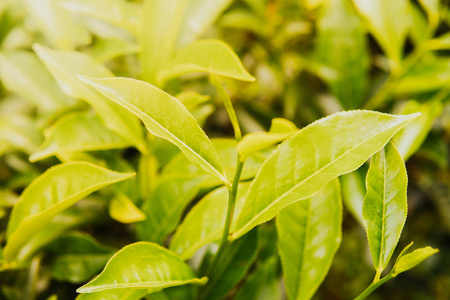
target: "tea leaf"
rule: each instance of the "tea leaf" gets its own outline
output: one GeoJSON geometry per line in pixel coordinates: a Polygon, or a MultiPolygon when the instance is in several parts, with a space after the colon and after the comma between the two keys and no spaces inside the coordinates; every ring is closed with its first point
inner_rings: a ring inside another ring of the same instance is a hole
{"type": "Polygon", "coordinates": [[[224,173],[223,168],[216,151],[208,138],[193,117],[187,110],[178,100],[161,90],[147,83],[136,80],[123,78],[98,79],[83,77],[79,77],[82,81],[92,86],[116,103],[122,106],[140,118],[152,134],[167,140],[175,145],[193,162],[229,186],[229,182],[224,173]]]}
{"type": "Polygon", "coordinates": [[[417,249],[412,252],[402,256],[399,259],[394,267],[394,271],[392,275],[394,277],[398,276],[399,274],[408,270],[414,267],[429,257],[440,251],[438,249],[434,249],[429,246],[423,248],[417,249]]]}
{"type": "Polygon", "coordinates": [[[75,103],[75,101],[66,96],[60,89],[54,80],[36,56],[28,52],[22,51],[16,51],[8,53],[0,53],[0,77],[3,84],[7,89],[28,101],[44,112],[48,112],[58,110],[75,103]],[[23,88],[25,84],[28,88],[23,88]]]}
{"type": "Polygon", "coordinates": [[[297,202],[283,209],[277,217],[276,222],[279,239],[279,253],[281,258],[287,292],[290,299],[311,299],[325,277],[331,265],[335,254],[339,247],[341,240],[342,206],[339,184],[339,180],[335,179],[324,186],[319,192],[309,199],[297,202]]]}
{"type": "Polygon", "coordinates": [[[224,251],[222,258],[215,267],[213,272],[210,275],[208,282],[201,291],[200,296],[201,299],[221,299],[241,280],[255,260],[258,250],[257,232],[255,230],[230,244],[224,251]]]}
{"type": "Polygon", "coordinates": [[[188,265],[181,261],[177,255],[169,250],[155,244],[146,242],[137,242],[123,248],[112,257],[107,264],[101,274],[77,290],[80,293],[89,293],[111,289],[128,288],[142,289],[153,288],[162,288],[187,284],[191,283],[200,284],[206,283],[207,278],[198,279],[188,265]]]}
{"type": "Polygon", "coordinates": [[[92,293],[81,294],[77,296],[76,300],[139,300],[149,293],[149,291],[142,289],[125,288],[123,289],[118,289],[106,290],[98,292],[92,293]]]}
{"type": "Polygon", "coordinates": [[[114,198],[112,200],[109,207],[109,213],[112,218],[119,222],[127,224],[142,221],[146,219],[146,215],[138,208],[135,205],[128,197],[123,194],[119,194],[114,198]]]}
{"type": "Polygon", "coordinates": [[[433,28],[438,25],[439,20],[440,8],[440,0],[419,0],[419,2],[425,10],[427,14],[430,25],[433,28]]]}
{"type": "Polygon", "coordinates": [[[0,116],[0,144],[5,148],[0,151],[0,157],[5,152],[12,150],[19,150],[29,154],[36,150],[41,142],[42,138],[31,118],[25,115],[12,114],[10,115],[0,116]]]}
{"type": "Polygon", "coordinates": [[[79,80],[75,75],[80,74],[96,77],[112,77],[113,75],[108,69],[85,54],[78,52],[52,50],[36,44],[32,47],[56,80],[64,92],[68,95],[74,98],[83,100],[87,102],[91,105],[107,127],[118,134],[123,138],[137,146],[141,152],[147,152],[146,147],[142,137],[142,131],[141,126],[137,118],[125,110],[119,105],[108,100],[96,91],[79,80]]]}
{"type": "Polygon", "coordinates": [[[49,169],[32,182],[24,191],[15,205],[12,211],[7,230],[7,243],[4,250],[4,256],[6,260],[20,259],[21,251],[26,251],[26,245],[29,239],[47,224],[60,212],[82,199],[91,193],[107,185],[127,179],[135,175],[131,173],[118,173],[84,162],[78,162],[74,163],[67,163],[56,166],[49,169]]]}
{"type": "Polygon", "coordinates": [[[156,84],[156,77],[158,73],[166,64],[171,57],[175,49],[175,45],[181,29],[183,25],[183,20],[190,0],[144,0],[140,20],[139,36],[141,48],[141,54],[140,59],[142,63],[143,73],[143,79],[152,84],[156,84]]]}
{"type": "Polygon", "coordinates": [[[340,102],[345,109],[354,109],[360,106],[367,89],[369,65],[369,56],[366,37],[364,33],[361,29],[361,23],[352,11],[348,7],[347,1],[343,0],[335,0],[325,2],[318,23],[318,31],[315,50],[319,61],[326,66],[336,70],[337,74],[336,78],[325,79],[332,92],[340,102]]]}
{"type": "MultiPolygon", "coordinates": [[[[183,260],[187,260],[202,246],[220,239],[227,213],[228,201],[228,191],[224,186],[208,194],[195,205],[189,212],[181,224],[172,238],[170,245],[170,249],[178,253],[183,260]]],[[[249,186],[248,182],[239,185],[234,215],[238,215],[244,204],[243,200],[249,186]]]]}
{"type": "Polygon", "coordinates": [[[31,162],[37,161],[57,154],[78,152],[104,150],[118,148],[125,148],[131,144],[122,138],[114,132],[105,127],[101,121],[94,115],[83,112],[81,113],[77,112],[63,117],[56,122],[46,134],[46,139],[37,151],[32,154],[29,158],[31,162]]]}
{"type": "Polygon", "coordinates": [[[295,124],[288,120],[280,118],[274,118],[272,121],[272,125],[268,132],[253,132],[248,134],[244,136],[237,146],[237,150],[243,160],[244,159],[253,153],[270,147],[288,138],[296,133],[299,129],[295,125],[295,124]]]}
{"type": "Polygon", "coordinates": [[[406,161],[418,150],[424,141],[431,129],[434,121],[443,111],[443,104],[439,101],[431,101],[421,104],[419,102],[411,100],[405,103],[405,105],[402,110],[402,114],[408,114],[416,112],[420,112],[422,114],[417,119],[413,121],[406,127],[402,129],[393,137],[392,141],[403,158],[406,161]]]}
{"type": "Polygon", "coordinates": [[[176,53],[175,55],[159,73],[157,78],[159,82],[164,82],[172,78],[177,77],[183,74],[193,72],[210,72],[219,75],[245,81],[253,81],[256,79],[248,73],[243,66],[238,57],[228,45],[218,40],[203,40],[191,44],[176,53]]]}
{"type": "Polygon", "coordinates": [[[186,8],[185,16],[181,26],[175,46],[179,49],[193,42],[202,35],[204,31],[211,27],[214,22],[232,2],[232,0],[190,0],[186,8]]]}
{"type": "Polygon", "coordinates": [[[392,60],[398,67],[401,61],[403,54],[403,49],[404,43],[411,25],[409,2],[408,0],[398,0],[393,2],[388,0],[371,1],[361,0],[353,0],[354,4],[358,11],[366,21],[370,32],[376,39],[386,54],[388,58],[392,60]]]}
{"type": "Polygon", "coordinates": [[[59,5],[71,12],[80,14],[100,20],[104,22],[127,30],[134,35],[137,35],[139,20],[139,10],[142,8],[137,3],[121,0],[98,0],[94,1],[86,0],[57,0],[60,1],[59,5]]]}
{"type": "Polygon", "coordinates": [[[58,1],[52,0],[43,0],[38,2],[33,0],[25,0],[24,3],[29,13],[35,20],[39,29],[54,46],[63,50],[70,50],[74,49],[78,46],[86,45],[91,42],[91,38],[87,30],[72,21],[69,13],[63,9],[58,5],[58,1]]]}
{"type": "Polygon", "coordinates": [[[406,192],[407,188],[407,175],[405,166],[401,156],[393,145],[389,143],[385,147],[372,157],[371,163],[366,178],[366,188],[367,190],[363,205],[363,218],[366,229],[374,266],[378,275],[386,267],[392,255],[397,244],[403,227],[406,220],[407,210],[406,192]]]}
{"type": "MultiPolygon", "coordinates": [[[[121,38],[104,38],[95,43],[93,47],[92,46],[92,51],[91,56],[95,59],[100,62],[105,62],[119,56],[131,54],[139,52],[140,49],[138,45],[121,38]]],[[[125,2],[128,3],[133,3],[131,2],[125,2]]]]}
{"type": "Polygon", "coordinates": [[[277,149],[265,162],[253,182],[247,197],[245,205],[234,228],[233,240],[244,234],[257,225],[270,220],[284,207],[297,201],[311,197],[326,183],[337,176],[348,173],[358,168],[372,155],[384,146],[395,133],[418,116],[418,114],[403,116],[397,116],[368,111],[350,111],[335,114],[315,122],[301,130],[292,137],[280,145],[277,149]],[[343,139],[347,143],[342,143],[343,139]]]}
{"type": "Polygon", "coordinates": [[[365,178],[367,171],[363,164],[361,168],[350,173],[342,175],[340,178],[342,192],[342,196],[344,204],[346,208],[352,215],[359,224],[364,228],[364,224],[362,216],[362,208],[366,192],[365,185],[365,178]]]}

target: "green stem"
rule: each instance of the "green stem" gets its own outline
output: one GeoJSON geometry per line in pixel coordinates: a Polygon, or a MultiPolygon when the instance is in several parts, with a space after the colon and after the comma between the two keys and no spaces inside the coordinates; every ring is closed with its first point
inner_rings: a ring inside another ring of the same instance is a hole
{"type": "Polygon", "coordinates": [[[210,270],[214,270],[225,248],[228,244],[228,238],[230,231],[233,219],[234,211],[235,206],[238,187],[244,163],[238,156],[238,158],[235,175],[233,181],[231,188],[229,190],[229,198],[226,218],[221,240],[218,251],[215,257],[212,265],[210,270]]]}
{"type": "Polygon", "coordinates": [[[392,272],[383,278],[379,280],[375,280],[358,296],[353,300],[361,300],[366,298],[367,297],[379,287],[383,284],[394,277],[392,277],[392,272]]]}

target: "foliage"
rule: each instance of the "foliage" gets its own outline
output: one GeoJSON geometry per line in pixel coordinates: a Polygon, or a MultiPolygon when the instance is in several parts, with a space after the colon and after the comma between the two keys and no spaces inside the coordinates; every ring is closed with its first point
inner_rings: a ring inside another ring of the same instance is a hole
{"type": "Polygon", "coordinates": [[[186,299],[363,299],[371,294],[392,299],[448,298],[450,282],[449,265],[441,253],[447,251],[450,228],[448,149],[450,134],[449,15],[442,1],[286,0],[44,0],[1,1],[0,6],[0,299],[186,299]],[[413,238],[421,247],[409,252],[413,238]],[[405,249],[396,254],[398,245],[405,249]],[[409,282],[422,282],[416,287],[409,282]]]}

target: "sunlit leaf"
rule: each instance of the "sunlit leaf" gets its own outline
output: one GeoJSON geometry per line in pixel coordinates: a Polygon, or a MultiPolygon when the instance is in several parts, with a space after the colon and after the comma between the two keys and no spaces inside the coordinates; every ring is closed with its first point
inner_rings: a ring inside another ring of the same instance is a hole
{"type": "Polygon", "coordinates": [[[181,103],[175,98],[161,90],[147,83],[136,80],[123,78],[98,79],[83,77],[79,77],[86,83],[92,86],[116,103],[122,106],[140,118],[152,134],[167,140],[177,146],[192,161],[214,176],[218,178],[227,184],[230,184],[224,174],[223,167],[215,150],[210,141],[193,117],[181,103]]]}
{"type": "Polygon", "coordinates": [[[371,1],[361,0],[353,0],[356,8],[366,21],[368,25],[370,32],[376,39],[385,52],[388,58],[394,62],[394,67],[398,67],[403,55],[403,48],[411,23],[409,1],[407,0],[398,0],[394,1],[386,0],[371,1]]]}
{"type": "Polygon", "coordinates": [[[156,77],[158,72],[163,68],[174,52],[179,33],[183,25],[183,20],[185,16],[185,12],[190,0],[144,0],[142,10],[140,16],[140,22],[139,35],[141,50],[141,59],[143,71],[143,79],[152,84],[156,84],[156,77]]]}
{"type": "Polygon", "coordinates": [[[425,10],[427,14],[430,25],[431,28],[435,28],[438,24],[439,20],[440,8],[440,0],[419,0],[419,2],[425,10]]]}
{"type": "Polygon", "coordinates": [[[280,145],[277,149],[265,162],[253,182],[247,197],[245,205],[234,228],[233,239],[244,234],[257,225],[272,219],[278,212],[286,206],[299,200],[309,198],[319,191],[322,186],[332,179],[355,170],[360,166],[371,156],[382,148],[396,132],[418,116],[418,114],[403,116],[397,116],[368,111],[351,111],[338,113],[322,119],[311,124],[280,145]],[[342,143],[345,139],[346,143],[342,143]]]}
{"type": "Polygon", "coordinates": [[[130,178],[135,175],[128,173],[119,173],[95,166],[89,163],[78,162],[76,163],[67,163],[56,166],[49,169],[30,184],[24,191],[20,197],[19,201],[15,204],[8,224],[7,233],[7,243],[4,250],[5,259],[10,261],[16,259],[21,250],[32,236],[50,222],[52,218],[62,211],[93,192],[107,185],[130,178]]]}
{"type": "Polygon", "coordinates": [[[128,140],[138,147],[141,151],[146,152],[146,148],[142,139],[142,130],[138,119],[119,105],[108,100],[94,89],[81,82],[76,76],[79,74],[96,77],[112,77],[113,75],[108,69],[87,55],[80,52],[52,50],[40,45],[35,44],[33,48],[46,67],[54,77],[64,92],[68,95],[74,98],[84,100],[90,104],[108,128],[117,133],[123,138],[128,140]]]}
{"type": "Polygon", "coordinates": [[[401,156],[393,145],[389,143],[385,147],[372,157],[371,163],[366,178],[366,186],[367,192],[364,201],[362,210],[364,223],[366,227],[369,244],[375,269],[378,275],[386,267],[392,255],[397,244],[406,219],[407,211],[406,191],[407,189],[407,175],[405,166],[401,156]]]}
{"type": "Polygon", "coordinates": [[[270,147],[288,138],[296,133],[299,129],[295,125],[295,124],[288,120],[280,118],[274,118],[269,132],[253,132],[248,134],[244,136],[237,146],[237,150],[241,157],[244,158],[248,157],[251,154],[270,147]]]}
{"type": "Polygon", "coordinates": [[[105,38],[99,40],[92,48],[91,56],[95,59],[100,62],[104,62],[112,59],[119,56],[130,54],[137,53],[140,49],[138,45],[120,38],[105,38]]]}
{"type": "Polygon", "coordinates": [[[13,52],[0,54],[0,78],[4,86],[12,92],[22,97],[33,105],[37,107],[44,112],[55,111],[69,105],[73,105],[75,101],[66,96],[60,89],[54,80],[36,56],[31,53],[23,51],[17,51],[13,52]]]}
{"type": "Polygon", "coordinates": [[[58,48],[64,50],[70,50],[74,49],[78,46],[89,44],[91,40],[89,33],[82,27],[72,21],[69,12],[58,6],[58,0],[43,0],[39,1],[29,0],[23,0],[26,6],[29,14],[34,18],[40,30],[53,45],[58,48]]]}
{"type": "Polygon", "coordinates": [[[88,16],[127,30],[132,34],[137,35],[137,31],[139,20],[139,14],[140,6],[136,3],[123,0],[98,0],[94,1],[86,0],[58,0],[60,6],[73,13],[76,13],[88,16]]]}
{"type": "Polygon", "coordinates": [[[99,271],[100,271],[115,251],[113,248],[106,247],[100,244],[90,236],[83,233],[73,232],[60,237],[54,241],[48,246],[47,251],[51,254],[52,258],[50,265],[50,270],[54,278],[60,281],[67,281],[73,283],[79,283],[87,281],[99,271]]]}
{"type": "Polygon", "coordinates": [[[89,293],[111,289],[126,288],[146,289],[151,288],[162,288],[192,283],[199,284],[206,284],[207,278],[198,279],[188,265],[181,261],[177,255],[169,250],[155,244],[146,242],[137,242],[123,248],[112,257],[107,264],[101,274],[88,283],[78,289],[77,292],[82,293],[89,293]]]}
{"type": "Polygon", "coordinates": [[[179,49],[194,41],[204,33],[214,22],[232,2],[232,0],[190,0],[189,4],[186,8],[185,16],[180,28],[175,47],[179,49]]]}
{"type": "Polygon", "coordinates": [[[429,257],[435,254],[440,251],[438,249],[434,249],[429,246],[423,248],[417,249],[410,253],[406,254],[399,258],[399,259],[394,267],[394,271],[392,275],[394,277],[398,276],[399,274],[408,270],[414,267],[429,257]]]}
{"type": "Polygon", "coordinates": [[[98,292],[92,293],[80,294],[75,300],[139,300],[149,293],[146,289],[141,289],[125,288],[123,289],[116,289],[106,290],[98,292]]]}
{"type": "Polygon", "coordinates": [[[109,212],[111,217],[116,220],[122,223],[133,223],[145,220],[147,216],[138,208],[135,205],[128,197],[123,194],[119,194],[114,198],[111,201],[109,208],[109,212]]]}
{"type": "MultiPolygon", "coordinates": [[[[0,144],[5,147],[3,151],[6,152],[10,150],[19,150],[29,154],[36,150],[41,142],[42,138],[31,118],[25,115],[12,114],[10,115],[0,116],[0,144]]],[[[0,150],[0,155],[3,153],[0,150]]]]}
{"type": "Polygon", "coordinates": [[[328,272],[335,254],[339,247],[341,240],[342,206],[339,184],[339,180],[335,179],[327,184],[315,195],[311,198],[297,202],[283,209],[277,217],[277,228],[279,239],[279,251],[282,263],[285,282],[289,299],[311,299],[328,272]]]}
{"type": "Polygon", "coordinates": [[[359,20],[349,8],[346,0],[335,0],[326,2],[322,9],[321,17],[318,21],[318,30],[315,51],[319,61],[325,65],[336,70],[337,74],[337,78],[326,80],[332,92],[340,102],[345,109],[354,109],[360,106],[361,102],[364,98],[368,84],[369,56],[366,38],[359,20]]]}
{"type": "Polygon", "coordinates": [[[418,112],[422,113],[420,117],[413,121],[406,127],[402,129],[394,136],[392,140],[397,149],[405,161],[417,151],[424,141],[432,127],[434,120],[442,113],[443,109],[442,103],[439,101],[432,101],[421,104],[421,103],[411,100],[406,103],[401,112],[403,114],[408,114],[418,112]]]}
{"type": "MultiPolygon", "coordinates": [[[[170,249],[180,254],[181,258],[185,260],[190,258],[200,247],[220,239],[227,213],[228,201],[228,190],[224,187],[212,191],[191,209],[177,230],[170,243],[170,249]]],[[[249,184],[245,183],[239,185],[234,215],[237,216],[242,208],[245,200],[244,196],[248,190],[249,184]]]]}
{"type": "Polygon", "coordinates": [[[362,208],[366,192],[365,185],[365,177],[367,170],[363,165],[361,168],[350,173],[342,175],[340,178],[342,194],[343,201],[346,208],[360,225],[364,226],[362,215],[362,208]]]}
{"type": "Polygon", "coordinates": [[[57,121],[46,134],[46,139],[37,151],[30,156],[30,161],[37,161],[56,154],[65,153],[71,153],[81,151],[91,151],[104,150],[118,148],[124,148],[130,146],[130,143],[125,140],[115,133],[107,128],[103,124],[95,115],[83,112],[81,113],[75,113],[65,116],[57,121]]]}
{"type": "Polygon", "coordinates": [[[235,52],[226,44],[218,40],[203,40],[191,44],[177,52],[164,68],[158,75],[158,81],[163,82],[169,79],[191,72],[210,72],[215,74],[245,81],[253,81],[256,79],[246,71],[235,52]]]}

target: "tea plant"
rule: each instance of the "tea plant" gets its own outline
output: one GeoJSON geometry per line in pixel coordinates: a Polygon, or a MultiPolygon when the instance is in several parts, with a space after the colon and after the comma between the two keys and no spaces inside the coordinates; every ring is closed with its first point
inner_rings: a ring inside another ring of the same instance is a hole
{"type": "Polygon", "coordinates": [[[83,0],[41,1],[25,0],[0,3],[0,78],[4,87],[0,104],[0,134],[2,163],[0,208],[5,225],[0,255],[1,295],[7,299],[24,299],[74,297],[78,299],[312,299],[327,276],[343,239],[343,204],[366,231],[375,276],[366,288],[340,297],[364,299],[381,286],[439,251],[429,246],[409,251],[412,241],[392,260],[407,218],[407,170],[404,163],[422,147],[440,164],[442,139],[433,146],[422,146],[447,100],[449,80],[441,72],[441,59],[433,50],[448,49],[447,35],[435,37],[446,10],[438,1],[419,1],[422,9],[406,0],[392,1],[271,1],[191,0],[95,1],[83,0]],[[316,88],[300,81],[314,75],[329,91],[326,113],[301,108],[302,88],[313,94],[316,88]],[[368,97],[370,55],[363,26],[371,33],[384,56],[372,58],[386,71],[384,82],[368,97]],[[230,45],[216,38],[231,29],[255,36],[242,62],[230,45]],[[314,55],[290,48],[297,37],[310,34],[312,24],[317,24],[314,55]],[[276,99],[280,77],[286,77],[284,100],[276,99]],[[413,50],[404,58],[406,38],[413,39],[413,50]],[[432,100],[421,102],[403,99],[404,94],[432,100]],[[280,101],[284,118],[276,117],[276,105],[269,105],[280,101]],[[258,114],[271,125],[266,132],[258,121],[258,114]],[[296,20],[305,12],[314,19],[296,20]],[[404,107],[391,109],[391,104],[399,102],[404,107]],[[263,109],[255,110],[254,102],[259,101],[263,109]],[[244,65],[256,71],[253,77],[244,65]],[[263,58],[274,54],[271,63],[263,58]],[[279,29],[281,15],[286,23],[279,29]],[[216,23],[216,32],[207,30],[216,23]],[[284,287],[277,282],[283,277],[284,287]]]}

